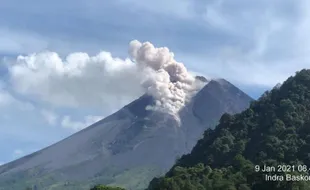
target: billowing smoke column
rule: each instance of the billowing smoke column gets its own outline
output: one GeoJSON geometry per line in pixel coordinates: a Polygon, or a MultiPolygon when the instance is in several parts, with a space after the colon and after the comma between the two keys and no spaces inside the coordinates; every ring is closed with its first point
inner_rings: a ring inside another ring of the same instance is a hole
{"type": "Polygon", "coordinates": [[[132,58],[136,63],[139,69],[143,70],[145,74],[146,78],[142,83],[143,86],[147,93],[155,98],[157,105],[147,108],[167,112],[176,116],[178,112],[192,96],[196,92],[202,87],[195,82],[195,78],[188,72],[186,68],[183,64],[178,62],[174,59],[174,55],[169,49],[165,47],[161,48],[156,48],[149,42],[141,43],[136,40],[130,42],[129,53],[132,58]]]}
{"type": "Polygon", "coordinates": [[[101,52],[94,56],[90,56],[86,53],[73,53],[62,59],[56,52],[44,52],[33,54],[26,56],[19,56],[14,63],[8,64],[8,68],[11,82],[13,87],[18,93],[26,95],[33,95],[45,103],[49,103],[54,106],[63,107],[111,107],[115,104],[121,104],[115,110],[135,99],[142,94],[146,93],[154,97],[156,104],[147,108],[168,113],[174,116],[178,116],[178,112],[186,103],[202,86],[187,70],[183,64],[178,62],[174,58],[174,54],[167,48],[156,48],[149,42],[141,43],[135,40],[129,44],[129,53],[132,59],[121,59],[113,56],[108,52],[101,52]],[[123,99],[125,103],[120,103],[123,99]]]}

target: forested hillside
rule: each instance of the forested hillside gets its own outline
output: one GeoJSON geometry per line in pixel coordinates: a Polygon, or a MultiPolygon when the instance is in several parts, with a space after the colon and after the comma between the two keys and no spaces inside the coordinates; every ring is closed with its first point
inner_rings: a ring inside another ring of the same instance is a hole
{"type": "Polygon", "coordinates": [[[153,179],[149,186],[148,190],[260,190],[296,190],[303,190],[310,189],[310,184],[308,176],[308,167],[310,167],[310,128],[310,70],[302,70],[295,75],[284,82],[281,87],[277,87],[266,93],[257,101],[254,101],[248,109],[239,114],[233,115],[225,114],[221,117],[219,125],[213,130],[209,129],[205,131],[204,136],[196,145],[190,154],[182,156],[171,170],[163,177],[153,179]],[[266,167],[271,170],[265,172],[261,171],[266,167]]]}
{"type": "Polygon", "coordinates": [[[118,187],[113,187],[102,185],[97,185],[90,189],[91,190],[125,190],[125,189],[118,187]]]}

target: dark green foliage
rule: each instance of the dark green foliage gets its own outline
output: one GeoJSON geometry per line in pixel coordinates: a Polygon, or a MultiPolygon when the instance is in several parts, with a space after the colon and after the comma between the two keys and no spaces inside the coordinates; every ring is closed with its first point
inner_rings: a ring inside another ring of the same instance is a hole
{"type": "Polygon", "coordinates": [[[96,185],[96,186],[90,189],[91,190],[125,190],[125,189],[118,187],[114,187],[102,185],[96,185]]]}
{"type": "Polygon", "coordinates": [[[153,179],[149,186],[148,190],[262,190],[305,190],[310,189],[310,181],[289,181],[285,179],[285,173],[292,173],[295,175],[308,175],[308,171],[304,172],[297,170],[298,165],[307,165],[310,169],[310,134],[310,70],[303,70],[296,73],[295,77],[291,77],[279,88],[275,88],[267,92],[257,101],[252,102],[251,107],[239,114],[234,115],[224,114],[221,118],[219,123],[214,130],[209,129],[205,131],[204,136],[196,145],[190,154],[182,156],[169,172],[163,177],[153,179]],[[259,172],[255,172],[255,165],[263,166],[264,165],[276,167],[283,164],[288,165],[295,166],[295,171],[277,172],[271,172],[267,173],[259,172]],[[271,175],[275,174],[284,177],[283,181],[278,180],[274,182],[266,181],[265,174],[271,175]]]}

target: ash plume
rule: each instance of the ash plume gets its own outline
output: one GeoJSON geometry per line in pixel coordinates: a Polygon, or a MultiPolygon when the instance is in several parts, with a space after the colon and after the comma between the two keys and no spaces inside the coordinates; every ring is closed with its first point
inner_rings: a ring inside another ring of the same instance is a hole
{"type": "Polygon", "coordinates": [[[157,48],[149,42],[142,43],[136,40],[130,42],[129,49],[129,53],[131,57],[137,65],[139,69],[145,73],[145,77],[142,85],[145,90],[147,94],[153,96],[156,101],[156,105],[148,107],[148,109],[158,110],[161,111],[165,111],[171,114],[176,115],[181,108],[189,101],[193,94],[195,94],[202,86],[196,81],[195,77],[190,74],[187,70],[183,63],[178,62],[174,59],[174,55],[167,47],[163,47],[157,48]]]}
{"type": "Polygon", "coordinates": [[[202,86],[201,80],[197,80],[194,75],[190,74],[184,65],[174,59],[174,55],[168,48],[164,47],[156,48],[149,42],[142,43],[136,40],[130,42],[129,47],[129,54],[132,59],[123,59],[115,57],[109,52],[99,52],[96,56],[91,56],[86,53],[78,52],[70,54],[63,58],[54,52],[46,52],[36,53],[25,56],[18,56],[13,63],[7,64],[11,82],[15,91],[24,95],[33,95],[43,102],[48,103],[54,106],[63,107],[113,107],[114,110],[118,110],[125,104],[135,99],[145,93],[154,97],[155,105],[147,107],[150,109],[172,114],[177,116],[179,111],[202,86]]]}

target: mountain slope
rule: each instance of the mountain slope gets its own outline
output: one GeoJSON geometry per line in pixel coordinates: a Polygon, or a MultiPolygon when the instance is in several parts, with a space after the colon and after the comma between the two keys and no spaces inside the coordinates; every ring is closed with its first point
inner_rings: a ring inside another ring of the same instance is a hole
{"type": "Polygon", "coordinates": [[[305,190],[310,189],[309,175],[310,159],[309,155],[310,139],[310,70],[302,70],[294,76],[285,81],[281,87],[277,87],[270,91],[265,93],[258,101],[253,102],[249,108],[241,113],[233,115],[225,114],[221,117],[219,125],[213,130],[209,129],[205,131],[204,136],[195,146],[190,154],[182,156],[168,173],[163,177],[153,179],[149,186],[148,190],[184,190],[188,189],[195,190],[259,190],[263,189],[270,190],[305,190]],[[271,171],[263,171],[265,167],[271,171]]]}
{"type": "Polygon", "coordinates": [[[145,95],[136,100],[110,116],[71,136],[49,147],[0,167],[0,189],[6,190],[15,189],[35,184],[39,189],[88,189],[90,184],[100,183],[107,184],[115,184],[132,189],[143,189],[153,177],[161,174],[171,167],[178,156],[187,153],[191,150],[206,128],[214,126],[224,112],[235,113],[244,110],[252,99],[224,79],[210,81],[179,113],[181,122],[171,115],[146,109],[148,105],[155,103],[152,97],[145,95]]]}

